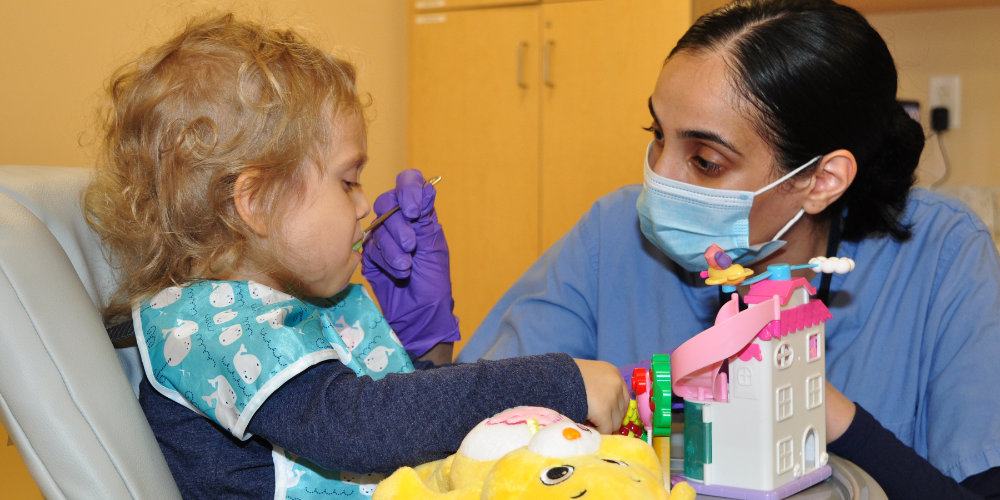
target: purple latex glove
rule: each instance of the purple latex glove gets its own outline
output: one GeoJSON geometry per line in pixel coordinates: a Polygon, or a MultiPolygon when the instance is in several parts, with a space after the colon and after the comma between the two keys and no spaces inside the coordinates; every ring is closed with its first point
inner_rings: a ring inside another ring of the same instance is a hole
{"type": "Polygon", "coordinates": [[[409,353],[415,356],[421,356],[438,343],[459,340],[460,336],[457,319],[453,313],[454,302],[452,296],[449,253],[442,227],[438,221],[434,205],[436,193],[434,186],[426,184],[420,171],[409,169],[397,175],[395,188],[378,196],[373,205],[376,217],[398,205],[401,209],[389,217],[369,235],[363,249],[362,273],[371,285],[385,317],[409,353]]]}

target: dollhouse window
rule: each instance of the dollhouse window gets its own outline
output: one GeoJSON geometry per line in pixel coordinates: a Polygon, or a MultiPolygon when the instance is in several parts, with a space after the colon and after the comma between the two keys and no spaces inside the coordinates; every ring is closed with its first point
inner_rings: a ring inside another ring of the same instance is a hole
{"type": "Polygon", "coordinates": [[[794,356],[793,347],[787,343],[781,343],[775,351],[775,366],[779,369],[785,369],[791,366],[794,356]]]}
{"type": "Polygon", "coordinates": [[[823,404],[824,389],[823,376],[821,375],[817,375],[806,378],[806,408],[810,409],[818,407],[823,404]]]}
{"type": "Polygon", "coordinates": [[[748,386],[752,384],[752,373],[750,369],[746,367],[740,367],[737,372],[737,377],[736,377],[738,385],[748,386]]]}
{"type": "Polygon", "coordinates": [[[812,362],[822,357],[822,349],[823,347],[820,341],[820,332],[813,332],[808,335],[807,340],[807,361],[812,362]]]}
{"type": "Polygon", "coordinates": [[[776,421],[781,421],[790,418],[793,412],[793,390],[791,385],[786,385],[776,389],[775,397],[776,411],[776,421]]]}
{"type": "Polygon", "coordinates": [[[786,438],[776,442],[776,470],[778,474],[781,474],[787,472],[792,469],[793,463],[793,443],[791,438],[786,438]]]}

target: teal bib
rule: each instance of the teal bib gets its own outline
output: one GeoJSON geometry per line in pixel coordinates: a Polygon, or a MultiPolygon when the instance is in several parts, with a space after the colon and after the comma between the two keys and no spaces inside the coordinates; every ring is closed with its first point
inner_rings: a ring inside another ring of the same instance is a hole
{"type": "MultiPolygon", "coordinates": [[[[337,359],[359,375],[379,379],[390,373],[413,372],[413,367],[404,348],[362,285],[350,285],[331,299],[304,301],[251,281],[215,281],[165,289],[133,310],[133,320],[146,376],[156,391],[214,421],[242,441],[252,437],[245,430],[252,415],[277,388],[307,368],[325,360],[337,359]]],[[[369,495],[376,478],[323,470],[276,447],[272,454],[275,462],[276,498],[363,498],[369,495]]]]}

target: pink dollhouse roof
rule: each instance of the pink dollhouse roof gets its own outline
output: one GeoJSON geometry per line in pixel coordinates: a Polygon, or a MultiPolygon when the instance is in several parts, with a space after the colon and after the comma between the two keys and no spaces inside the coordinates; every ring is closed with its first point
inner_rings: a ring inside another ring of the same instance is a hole
{"type": "MultiPolygon", "coordinates": [[[[756,334],[756,339],[763,341],[778,339],[789,334],[826,321],[833,317],[821,300],[814,299],[805,304],[786,310],[782,310],[780,319],[770,322],[756,334]]],[[[756,342],[749,342],[736,356],[743,361],[748,361],[752,359],[763,360],[760,345],[756,342]]]]}
{"type": "Polygon", "coordinates": [[[780,338],[793,332],[824,322],[833,317],[821,300],[812,300],[807,303],[781,312],[781,319],[770,323],[761,330],[757,337],[763,340],[769,340],[773,338],[780,338]]]}
{"type": "Polygon", "coordinates": [[[756,283],[751,286],[749,291],[744,298],[744,302],[748,304],[756,304],[767,300],[775,295],[779,295],[781,304],[785,304],[794,290],[799,287],[805,287],[809,295],[814,295],[816,291],[805,278],[796,277],[789,280],[763,280],[756,283]]]}
{"type": "MultiPolygon", "coordinates": [[[[768,340],[782,337],[791,333],[826,321],[833,317],[821,300],[811,300],[805,304],[790,309],[782,310],[780,319],[771,322],[761,330],[757,337],[762,340],[768,340]]],[[[744,300],[747,304],[757,304],[777,295],[782,304],[786,304],[794,290],[800,287],[804,287],[810,296],[817,292],[806,279],[799,277],[788,280],[764,280],[752,285],[744,300]]]]}

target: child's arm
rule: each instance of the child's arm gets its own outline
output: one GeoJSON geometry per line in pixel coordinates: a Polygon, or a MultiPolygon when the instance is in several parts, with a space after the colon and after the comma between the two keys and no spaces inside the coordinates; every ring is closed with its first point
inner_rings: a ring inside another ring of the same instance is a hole
{"type": "Polygon", "coordinates": [[[248,431],[326,468],[359,472],[388,472],[404,465],[412,465],[444,457],[456,450],[467,432],[481,420],[510,407],[522,405],[546,406],[578,421],[583,421],[589,414],[583,376],[573,359],[563,354],[542,355],[448,366],[406,374],[391,374],[378,381],[358,376],[339,362],[325,362],[310,368],[284,385],[268,398],[250,421],[248,431]]]}

